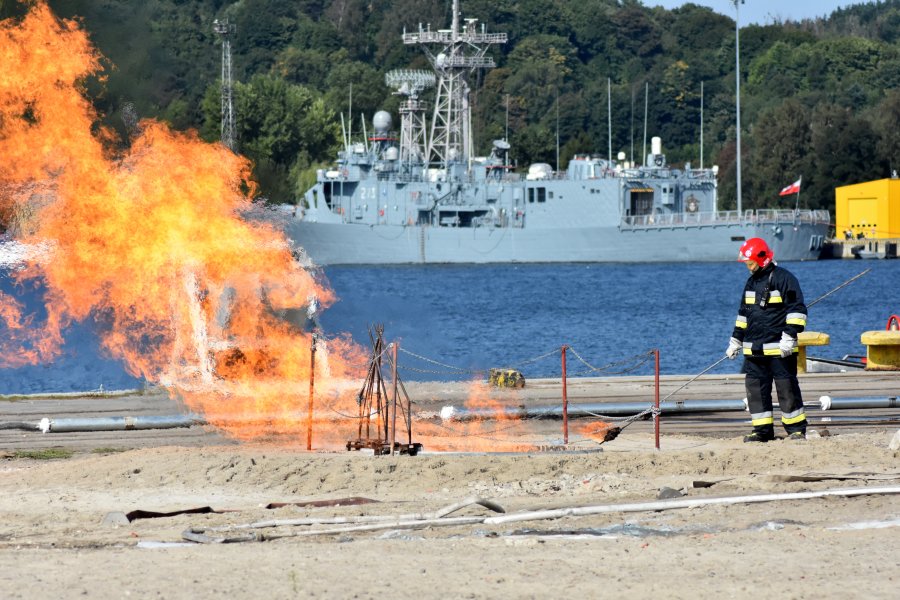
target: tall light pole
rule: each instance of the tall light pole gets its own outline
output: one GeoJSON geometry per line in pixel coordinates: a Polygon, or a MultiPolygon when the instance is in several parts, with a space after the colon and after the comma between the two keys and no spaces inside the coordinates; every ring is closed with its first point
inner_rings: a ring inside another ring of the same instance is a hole
{"type": "Polygon", "coordinates": [[[729,0],[734,4],[736,13],[735,21],[736,59],[736,193],[736,206],[739,219],[742,219],[741,168],[741,122],[740,99],[740,55],[739,32],[740,25],[739,18],[739,5],[744,3],[744,0],[729,0]]]}

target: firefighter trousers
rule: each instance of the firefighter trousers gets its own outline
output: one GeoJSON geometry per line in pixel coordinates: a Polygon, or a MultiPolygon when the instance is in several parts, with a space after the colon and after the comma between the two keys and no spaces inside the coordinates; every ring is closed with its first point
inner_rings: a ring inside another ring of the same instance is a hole
{"type": "Polygon", "coordinates": [[[761,357],[745,356],[743,368],[748,404],[754,432],[769,438],[774,437],[774,426],[772,393],[773,383],[776,390],[781,413],[782,425],[788,434],[795,432],[806,432],[807,422],[797,376],[797,354],[786,357],[761,357]]]}

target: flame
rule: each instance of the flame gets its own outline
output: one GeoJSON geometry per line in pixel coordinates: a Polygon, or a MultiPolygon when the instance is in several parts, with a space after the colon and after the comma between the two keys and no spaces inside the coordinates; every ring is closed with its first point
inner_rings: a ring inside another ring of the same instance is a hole
{"type": "Polygon", "coordinates": [[[620,433],[621,429],[608,422],[600,421],[595,421],[588,423],[582,424],[575,428],[576,432],[585,438],[590,439],[598,443],[602,443],[614,439],[620,433]]]}
{"type": "MultiPolygon", "coordinates": [[[[100,57],[76,22],[59,19],[39,0],[21,20],[0,22],[0,216],[16,215],[11,232],[25,245],[44,249],[11,275],[21,285],[40,285],[45,289],[46,317],[28,315],[14,298],[0,294],[0,367],[49,361],[59,355],[67,325],[92,319],[101,331],[101,346],[110,356],[121,360],[131,374],[164,386],[190,408],[239,439],[254,439],[279,431],[299,431],[298,422],[305,419],[311,371],[312,336],[276,315],[317,301],[323,307],[335,302],[334,294],[293,261],[291,245],[273,219],[263,219],[251,200],[255,190],[248,161],[221,145],[204,143],[194,132],[179,133],[156,121],[142,121],[139,134],[127,150],[119,150],[113,133],[97,126],[98,118],[82,91],[84,79],[99,72],[100,57]]],[[[316,371],[316,394],[338,402],[348,378],[359,376],[360,352],[347,338],[321,344],[316,371]]]]}
{"type": "Polygon", "coordinates": [[[530,427],[531,423],[521,418],[518,409],[518,398],[515,393],[498,390],[481,381],[473,381],[468,383],[468,392],[464,407],[466,411],[478,414],[483,412],[486,416],[470,418],[462,421],[451,420],[438,424],[419,421],[416,425],[414,438],[423,438],[427,449],[440,450],[490,452],[526,452],[535,449],[538,444],[533,442],[542,436],[530,427]]]}

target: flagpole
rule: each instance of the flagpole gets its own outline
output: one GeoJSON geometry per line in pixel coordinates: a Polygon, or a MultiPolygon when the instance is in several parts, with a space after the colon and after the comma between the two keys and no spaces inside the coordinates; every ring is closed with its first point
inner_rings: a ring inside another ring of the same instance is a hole
{"type": "Polygon", "coordinates": [[[741,120],[740,97],[740,41],[739,34],[740,24],[739,13],[739,4],[743,4],[745,0],[729,0],[734,4],[736,13],[735,20],[735,52],[736,74],[736,207],[738,215],[738,219],[743,223],[742,206],[741,157],[741,120]]]}
{"type": "Polygon", "coordinates": [[[798,180],[798,186],[796,199],[795,204],[795,214],[796,216],[799,212],[799,201],[800,193],[802,186],[802,174],[801,176],[798,180]]]}

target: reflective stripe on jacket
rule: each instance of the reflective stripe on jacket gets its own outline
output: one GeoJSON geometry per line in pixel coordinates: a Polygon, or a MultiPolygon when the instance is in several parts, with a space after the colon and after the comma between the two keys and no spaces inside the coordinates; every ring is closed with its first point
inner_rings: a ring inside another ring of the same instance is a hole
{"type": "Polygon", "coordinates": [[[780,357],[779,343],[783,332],[794,339],[806,328],[807,312],[799,282],[793,274],[773,262],[765,268],[752,273],[746,282],[732,335],[743,344],[744,355],[780,357]]]}

